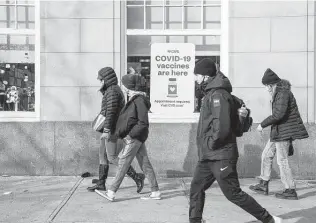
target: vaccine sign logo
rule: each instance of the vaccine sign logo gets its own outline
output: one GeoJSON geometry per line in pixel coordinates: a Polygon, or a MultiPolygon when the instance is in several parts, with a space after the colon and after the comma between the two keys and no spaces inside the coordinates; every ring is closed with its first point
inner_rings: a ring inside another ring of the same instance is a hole
{"type": "Polygon", "coordinates": [[[151,105],[152,103],[151,112],[158,114],[165,114],[179,117],[179,114],[192,114],[194,110],[194,72],[193,74],[195,63],[195,45],[190,43],[156,43],[151,45],[151,105]]]}
{"type": "Polygon", "coordinates": [[[168,94],[167,97],[178,97],[177,94],[177,79],[175,78],[169,78],[168,90],[168,94]]]}

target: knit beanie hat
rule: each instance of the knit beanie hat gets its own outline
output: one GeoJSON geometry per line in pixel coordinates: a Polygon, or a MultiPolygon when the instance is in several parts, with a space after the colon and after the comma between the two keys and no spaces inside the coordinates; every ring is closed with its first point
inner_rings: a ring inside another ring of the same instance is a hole
{"type": "Polygon", "coordinates": [[[280,80],[281,82],[281,80],[275,72],[273,72],[269,67],[265,72],[262,78],[262,84],[265,85],[269,85],[278,83],[280,80]]]}
{"type": "Polygon", "coordinates": [[[194,69],[194,73],[196,74],[200,74],[204,76],[208,76],[212,77],[216,76],[217,72],[216,66],[213,60],[212,60],[208,58],[204,58],[197,62],[194,69]]]}
{"type": "Polygon", "coordinates": [[[114,68],[108,67],[103,67],[105,68],[101,68],[98,72],[98,79],[102,80],[106,78],[106,77],[110,75],[112,76],[116,76],[116,74],[114,70],[112,69],[114,68]]]}
{"type": "Polygon", "coordinates": [[[132,74],[127,74],[122,77],[122,84],[128,89],[134,91],[144,91],[144,87],[145,87],[142,80],[143,77],[138,75],[132,74]]]}

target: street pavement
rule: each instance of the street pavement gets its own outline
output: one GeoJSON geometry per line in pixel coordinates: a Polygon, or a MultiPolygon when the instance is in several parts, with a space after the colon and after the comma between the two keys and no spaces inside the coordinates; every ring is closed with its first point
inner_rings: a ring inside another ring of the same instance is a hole
{"type": "MultiPolygon", "coordinates": [[[[140,197],[150,193],[147,180],[141,195],[136,193],[136,187],[130,178],[125,178],[121,187],[116,196],[115,202],[110,202],[94,192],[89,192],[85,189],[91,184],[91,178],[84,178],[72,176],[54,176],[50,177],[28,176],[10,176],[0,177],[0,222],[24,223],[33,222],[86,222],[93,223],[97,222],[114,223],[188,223],[188,200],[187,196],[190,185],[191,178],[162,178],[158,180],[162,194],[162,200],[141,200],[140,197]]],[[[282,200],[274,198],[274,192],[282,190],[281,180],[273,180],[270,184],[270,196],[257,195],[248,189],[249,185],[256,183],[256,179],[241,179],[240,183],[243,190],[251,195],[272,214],[284,218],[284,223],[316,223],[316,181],[297,181],[297,191],[300,198],[298,201],[282,200]]],[[[206,193],[206,201],[204,211],[204,218],[207,223],[231,223],[260,222],[238,207],[226,200],[216,182],[206,193]]],[[[111,183],[114,178],[109,178],[107,183],[111,183]]]]}

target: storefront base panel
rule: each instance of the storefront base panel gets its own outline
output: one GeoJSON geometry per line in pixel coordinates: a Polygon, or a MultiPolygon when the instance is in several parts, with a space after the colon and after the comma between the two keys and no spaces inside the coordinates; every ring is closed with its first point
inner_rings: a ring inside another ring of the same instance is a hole
{"type": "MultiPolygon", "coordinates": [[[[99,134],[92,131],[89,122],[40,122],[38,123],[3,123],[0,132],[0,174],[15,175],[79,175],[84,172],[89,172],[97,175],[98,163],[99,134]]],[[[149,155],[156,172],[159,177],[171,177],[192,176],[197,159],[197,150],[195,140],[197,124],[151,124],[150,131],[150,136],[146,144],[147,146],[149,155]]],[[[256,124],[251,132],[246,134],[238,140],[239,151],[240,155],[238,166],[240,177],[254,177],[260,175],[261,154],[265,144],[269,136],[268,130],[262,135],[255,131],[256,124]]],[[[294,173],[297,179],[316,179],[316,124],[306,125],[311,138],[294,142],[295,154],[289,159],[294,173]]],[[[275,158],[273,168],[273,177],[279,177],[279,172],[275,158]]],[[[111,168],[110,175],[114,175],[116,168],[111,168]]],[[[134,166],[139,170],[138,164],[134,161],[134,166]]],[[[118,146],[122,146],[121,141],[118,146]]]]}

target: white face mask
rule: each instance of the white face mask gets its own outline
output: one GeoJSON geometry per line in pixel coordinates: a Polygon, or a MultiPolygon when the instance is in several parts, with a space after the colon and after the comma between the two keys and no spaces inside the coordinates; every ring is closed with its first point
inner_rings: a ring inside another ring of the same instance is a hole
{"type": "Polygon", "coordinates": [[[274,86],[270,85],[267,85],[265,86],[268,92],[272,95],[274,90],[274,86]]]}
{"type": "Polygon", "coordinates": [[[199,84],[201,84],[203,82],[204,78],[204,76],[200,74],[195,74],[195,81],[199,84]]]}
{"type": "Polygon", "coordinates": [[[135,74],[136,72],[133,67],[130,67],[129,70],[129,74],[135,74]]]}
{"type": "Polygon", "coordinates": [[[129,95],[129,90],[123,85],[122,84],[121,88],[124,93],[128,95],[129,95]]]}
{"type": "Polygon", "coordinates": [[[104,80],[100,80],[100,83],[101,87],[104,86],[104,82],[105,84],[104,80]]]}

